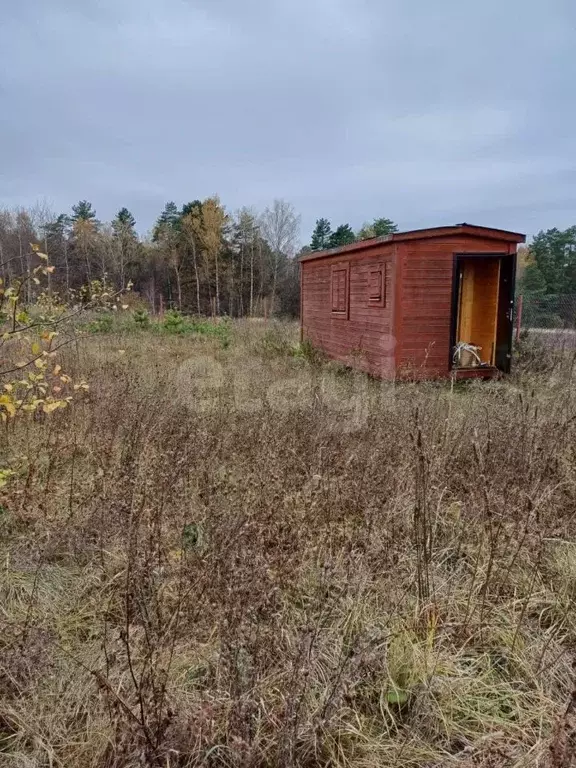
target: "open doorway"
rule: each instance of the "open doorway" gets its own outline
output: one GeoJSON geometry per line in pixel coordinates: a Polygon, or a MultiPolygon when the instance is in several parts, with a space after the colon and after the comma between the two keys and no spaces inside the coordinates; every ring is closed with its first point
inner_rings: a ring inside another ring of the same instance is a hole
{"type": "Polygon", "coordinates": [[[451,357],[451,368],[456,369],[477,370],[478,374],[501,371],[508,372],[510,368],[512,333],[512,317],[514,270],[514,257],[510,255],[475,254],[465,255],[456,256],[454,280],[451,357]]]}

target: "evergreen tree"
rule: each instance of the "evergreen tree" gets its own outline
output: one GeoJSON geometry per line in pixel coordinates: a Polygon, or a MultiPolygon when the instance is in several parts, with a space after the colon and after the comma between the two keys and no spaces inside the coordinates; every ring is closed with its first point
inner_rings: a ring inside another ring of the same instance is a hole
{"type": "Polygon", "coordinates": [[[153,229],[153,242],[157,244],[167,264],[173,269],[176,281],[177,297],[178,310],[182,308],[182,282],[181,278],[183,262],[185,251],[182,247],[181,238],[181,215],[175,202],[171,201],[166,204],[153,229]]]}
{"type": "Polygon", "coordinates": [[[138,249],[138,241],[137,234],[135,230],[135,218],[127,208],[123,207],[118,212],[115,218],[112,222],[112,226],[115,248],[115,265],[119,278],[120,287],[124,290],[125,284],[125,274],[127,265],[133,260],[138,249]]]}
{"type": "Polygon", "coordinates": [[[116,227],[128,229],[134,232],[135,224],[136,224],[135,219],[131,212],[125,207],[124,207],[119,210],[113,223],[113,228],[116,224],[116,227]]]}
{"type": "Polygon", "coordinates": [[[546,288],[546,293],[559,294],[576,293],[576,225],[563,231],[556,228],[538,232],[529,248],[531,258],[536,265],[544,280],[546,288]]]}
{"type": "MultiPolygon", "coordinates": [[[[83,283],[91,281],[93,276],[93,269],[98,261],[98,255],[97,242],[100,223],[96,218],[96,214],[91,203],[86,200],[82,200],[72,207],[72,235],[71,239],[73,247],[72,259],[75,263],[76,271],[81,275],[80,282],[83,283]],[[79,267],[81,261],[83,266],[79,267]]],[[[100,277],[104,278],[103,269],[100,277]]]]}
{"type": "Polygon", "coordinates": [[[376,218],[373,223],[373,227],[375,236],[379,237],[398,232],[398,227],[392,220],[387,218],[382,217],[380,218],[376,218]]]}
{"type": "Polygon", "coordinates": [[[357,235],[357,239],[364,240],[379,237],[394,233],[398,231],[397,225],[391,220],[387,218],[382,217],[374,219],[372,223],[365,223],[359,231],[357,235]]]}
{"type": "Polygon", "coordinates": [[[156,243],[160,237],[165,236],[168,230],[176,230],[180,222],[181,215],[175,202],[171,201],[166,204],[153,229],[153,239],[156,243]]]}
{"type": "Polygon", "coordinates": [[[188,203],[184,204],[180,213],[180,231],[183,248],[186,252],[190,252],[194,272],[196,293],[196,312],[201,315],[201,291],[200,268],[199,237],[201,229],[202,217],[202,202],[199,200],[195,200],[188,203]]]}
{"type": "Polygon", "coordinates": [[[531,263],[526,266],[521,282],[521,291],[528,294],[544,294],[546,291],[546,282],[537,264],[535,263],[531,263]]]}
{"type": "Polygon", "coordinates": [[[185,216],[194,212],[201,213],[202,207],[202,202],[197,199],[183,205],[180,215],[181,218],[185,216]]]}
{"type": "Polygon", "coordinates": [[[82,221],[91,221],[96,223],[96,214],[90,202],[86,200],[80,200],[77,204],[72,206],[72,210],[73,214],[71,218],[73,222],[82,221]]]}
{"type": "Polygon", "coordinates": [[[350,244],[356,241],[356,236],[349,224],[344,224],[337,227],[335,231],[330,235],[328,247],[333,248],[339,247],[345,245],[350,244]]]}
{"type": "Polygon", "coordinates": [[[321,218],[316,221],[315,228],[312,235],[310,246],[313,251],[322,250],[329,247],[331,232],[331,226],[329,221],[325,218],[321,218]]]}

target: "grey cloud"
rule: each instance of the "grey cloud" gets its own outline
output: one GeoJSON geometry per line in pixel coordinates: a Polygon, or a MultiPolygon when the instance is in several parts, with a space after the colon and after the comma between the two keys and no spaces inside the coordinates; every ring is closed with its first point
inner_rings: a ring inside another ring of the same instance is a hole
{"type": "Polygon", "coordinates": [[[529,231],[574,223],[573,179],[576,174],[576,143],[571,128],[575,111],[570,98],[576,60],[572,40],[576,12],[568,2],[485,1],[481,4],[416,0],[294,0],[290,3],[260,0],[102,0],[96,4],[87,0],[25,0],[4,12],[0,32],[0,205],[27,204],[46,196],[59,211],[82,197],[90,198],[103,219],[125,204],[135,212],[141,229],[149,227],[167,199],[181,201],[217,192],[231,209],[247,203],[262,207],[278,196],[290,199],[303,215],[303,240],[320,215],[357,226],[375,215],[388,215],[407,228],[466,220],[529,231]]]}

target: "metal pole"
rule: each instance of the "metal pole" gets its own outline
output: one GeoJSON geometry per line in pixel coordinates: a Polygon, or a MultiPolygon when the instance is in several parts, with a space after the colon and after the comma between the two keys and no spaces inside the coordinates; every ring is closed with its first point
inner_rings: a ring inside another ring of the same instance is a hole
{"type": "Polygon", "coordinates": [[[523,295],[519,295],[517,303],[516,331],[515,339],[517,344],[520,338],[521,326],[522,319],[523,301],[523,295]]]}

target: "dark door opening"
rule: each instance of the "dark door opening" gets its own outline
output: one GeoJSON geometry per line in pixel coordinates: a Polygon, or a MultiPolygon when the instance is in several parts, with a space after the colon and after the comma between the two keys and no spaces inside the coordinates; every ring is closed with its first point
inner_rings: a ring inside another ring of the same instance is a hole
{"type": "Polygon", "coordinates": [[[451,332],[451,349],[450,368],[482,371],[497,370],[508,373],[510,369],[512,346],[512,314],[514,297],[515,255],[505,254],[463,254],[455,256],[451,332]]]}

